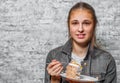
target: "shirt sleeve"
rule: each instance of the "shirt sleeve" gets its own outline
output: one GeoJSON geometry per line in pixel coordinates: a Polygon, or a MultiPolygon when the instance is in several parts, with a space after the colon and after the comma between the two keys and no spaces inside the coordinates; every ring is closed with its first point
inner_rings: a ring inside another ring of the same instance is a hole
{"type": "Polygon", "coordinates": [[[105,82],[103,83],[117,83],[117,79],[116,68],[116,64],[114,58],[112,57],[108,65],[107,70],[105,77],[105,82]]]}
{"type": "MultiPolygon", "coordinates": [[[[45,72],[44,83],[50,83],[50,76],[47,71],[47,68],[48,64],[46,64],[45,67],[45,72]]],[[[50,63],[52,59],[52,57],[51,52],[49,52],[46,59],[46,63],[50,63]]]]}

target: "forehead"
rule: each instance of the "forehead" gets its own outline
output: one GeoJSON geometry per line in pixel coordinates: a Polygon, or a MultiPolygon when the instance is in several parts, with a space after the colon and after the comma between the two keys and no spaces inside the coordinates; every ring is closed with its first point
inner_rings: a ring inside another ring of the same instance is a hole
{"type": "Polygon", "coordinates": [[[84,9],[75,9],[74,11],[73,9],[70,15],[70,19],[72,20],[73,19],[84,19],[82,18],[87,19],[93,19],[92,12],[91,14],[90,10],[84,9]]]}

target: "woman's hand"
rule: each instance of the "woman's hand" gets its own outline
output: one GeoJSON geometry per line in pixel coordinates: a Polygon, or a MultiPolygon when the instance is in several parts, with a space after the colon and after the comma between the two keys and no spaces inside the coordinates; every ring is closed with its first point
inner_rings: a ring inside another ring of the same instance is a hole
{"type": "Polygon", "coordinates": [[[60,81],[60,74],[63,68],[62,64],[58,61],[56,60],[52,60],[51,62],[47,67],[48,74],[51,75],[51,83],[59,83],[60,81]]]}
{"type": "Polygon", "coordinates": [[[51,62],[47,67],[48,74],[52,76],[59,76],[59,75],[63,68],[62,64],[58,61],[56,60],[52,60],[51,62]]]}

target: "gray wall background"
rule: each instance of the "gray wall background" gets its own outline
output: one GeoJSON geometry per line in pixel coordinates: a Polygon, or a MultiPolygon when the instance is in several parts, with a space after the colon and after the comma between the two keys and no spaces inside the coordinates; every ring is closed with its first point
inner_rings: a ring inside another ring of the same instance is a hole
{"type": "MultiPolygon", "coordinates": [[[[0,83],[43,83],[44,75],[45,60],[48,52],[49,51],[54,48],[58,46],[62,45],[66,42],[68,38],[67,27],[67,17],[69,9],[77,2],[81,0],[0,0],[0,83]]],[[[95,9],[98,19],[99,23],[97,27],[97,37],[98,41],[103,48],[112,54],[116,61],[117,65],[118,83],[120,83],[120,43],[119,45],[120,39],[120,0],[82,0],[92,5],[95,9]]]]}

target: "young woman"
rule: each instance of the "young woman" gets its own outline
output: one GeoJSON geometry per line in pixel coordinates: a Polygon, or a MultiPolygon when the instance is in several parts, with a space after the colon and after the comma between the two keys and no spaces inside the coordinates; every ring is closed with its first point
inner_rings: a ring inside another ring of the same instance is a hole
{"type": "MultiPolygon", "coordinates": [[[[45,77],[45,83],[69,83],[67,80],[61,77],[60,76],[61,71],[63,71],[71,60],[71,58],[75,60],[77,62],[83,66],[81,74],[86,75],[92,76],[98,78],[99,80],[100,81],[96,83],[116,83],[116,66],[114,58],[107,52],[102,50],[98,47],[96,46],[95,37],[95,30],[97,22],[97,17],[96,17],[94,9],[88,4],[84,2],[80,2],[76,4],[70,9],[68,17],[68,21],[69,39],[66,43],[65,45],[61,46],[50,51],[48,55],[46,60],[45,77]],[[65,62],[66,64],[65,64],[61,62],[65,62]],[[48,63],[50,64],[47,64],[48,63]]],[[[71,82],[74,83],[76,82],[71,82]]]]}

